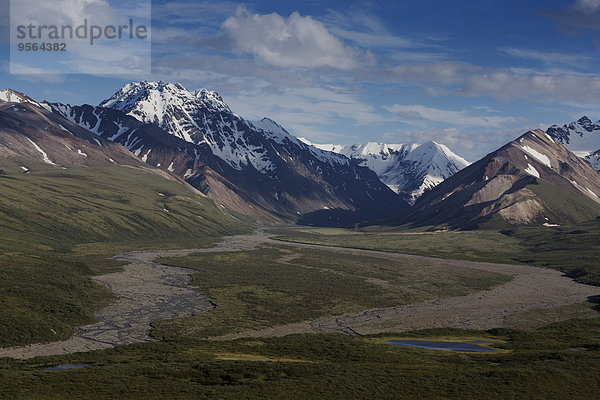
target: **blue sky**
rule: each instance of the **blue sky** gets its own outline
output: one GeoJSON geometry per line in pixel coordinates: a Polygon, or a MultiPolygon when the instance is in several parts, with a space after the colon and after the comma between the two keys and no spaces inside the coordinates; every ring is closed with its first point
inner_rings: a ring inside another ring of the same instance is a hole
{"type": "MultiPolygon", "coordinates": [[[[252,2],[175,0],[152,2],[153,73],[145,75],[100,76],[84,75],[12,75],[8,74],[9,46],[5,37],[1,46],[3,68],[0,85],[22,91],[39,100],[96,104],[109,97],[125,83],[135,80],[179,81],[189,89],[206,88],[220,92],[233,111],[248,119],[257,119],[268,115],[293,133],[317,143],[352,143],[368,141],[403,143],[433,140],[447,145],[461,156],[475,160],[529,129],[573,121],[586,114],[594,120],[600,119],[600,0],[530,1],[497,0],[439,1],[430,0],[377,2],[361,1],[256,1],[252,2]]],[[[5,10],[0,21],[6,27],[7,17],[5,10]]],[[[77,0],[81,2],[102,2],[107,0],[77,0]]]]}

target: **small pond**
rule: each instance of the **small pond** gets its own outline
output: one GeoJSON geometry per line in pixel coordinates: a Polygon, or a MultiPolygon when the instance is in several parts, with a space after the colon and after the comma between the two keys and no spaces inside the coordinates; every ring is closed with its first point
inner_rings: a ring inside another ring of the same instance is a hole
{"type": "MultiPolygon", "coordinates": [[[[496,350],[476,344],[476,342],[467,343],[463,342],[453,342],[431,341],[407,340],[390,340],[385,343],[393,345],[404,346],[417,348],[453,351],[470,352],[491,353],[496,352],[496,350]]],[[[491,342],[487,342],[485,343],[491,344],[491,342]]]]}
{"type": "Polygon", "coordinates": [[[55,371],[66,370],[84,368],[93,367],[89,365],[79,364],[62,364],[56,366],[43,368],[44,370],[51,371],[55,371]]]}

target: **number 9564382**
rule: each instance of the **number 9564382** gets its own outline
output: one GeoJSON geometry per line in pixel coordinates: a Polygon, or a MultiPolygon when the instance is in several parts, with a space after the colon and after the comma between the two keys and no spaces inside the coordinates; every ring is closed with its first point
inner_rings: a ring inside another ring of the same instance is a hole
{"type": "Polygon", "coordinates": [[[19,51],[33,52],[42,51],[51,52],[49,51],[58,52],[62,52],[67,51],[66,43],[50,43],[42,42],[44,43],[29,42],[24,43],[18,43],[17,47],[19,51]]]}

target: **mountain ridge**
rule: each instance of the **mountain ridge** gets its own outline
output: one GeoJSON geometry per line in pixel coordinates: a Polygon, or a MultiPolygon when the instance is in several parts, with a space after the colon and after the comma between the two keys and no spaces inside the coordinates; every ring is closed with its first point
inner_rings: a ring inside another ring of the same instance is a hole
{"type": "Polygon", "coordinates": [[[576,222],[596,218],[600,213],[600,175],[583,160],[572,153],[542,130],[533,130],[510,142],[459,172],[422,196],[413,208],[393,219],[391,224],[417,226],[429,226],[445,229],[472,229],[489,226],[505,228],[514,225],[546,224],[551,225],[576,222]]]}
{"type": "Polygon", "coordinates": [[[351,159],[358,160],[360,164],[374,171],[383,183],[399,194],[410,204],[414,204],[425,191],[429,190],[471,163],[456,155],[446,146],[432,141],[421,144],[391,144],[371,142],[350,145],[314,144],[316,147],[344,155],[351,159]]]}
{"type": "Polygon", "coordinates": [[[136,82],[126,85],[99,106],[71,106],[57,103],[50,106],[53,111],[102,136],[120,143],[151,165],[170,170],[214,199],[218,203],[231,207],[233,203],[250,202],[237,210],[245,214],[256,208],[277,215],[291,217],[326,209],[342,209],[376,215],[396,212],[408,205],[378,179],[376,174],[341,155],[321,150],[301,142],[273,120],[248,121],[231,111],[218,93],[203,89],[192,92],[181,85],[161,82],[136,82]],[[211,174],[222,176],[220,190],[215,190],[214,183],[205,178],[211,174]],[[236,193],[236,201],[230,201],[232,191],[236,193]]]}
{"type": "Polygon", "coordinates": [[[552,138],[558,141],[574,153],[579,156],[584,158],[600,150],[600,120],[596,122],[592,122],[587,116],[583,116],[579,120],[560,126],[555,124],[549,127],[546,131],[552,138]]]}

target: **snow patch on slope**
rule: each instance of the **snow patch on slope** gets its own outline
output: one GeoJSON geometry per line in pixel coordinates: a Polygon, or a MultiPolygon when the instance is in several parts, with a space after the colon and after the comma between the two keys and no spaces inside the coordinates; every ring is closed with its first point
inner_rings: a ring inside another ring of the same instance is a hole
{"type": "Polygon", "coordinates": [[[36,150],[42,154],[43,161],[48,164],[55,165],[57,165],[55,163],[50,160],[46,152],[45,152],[34,142],[29,138],[27,136],[27,140],[33,145],[36,150]]]}
{"type": "Polygon", "coordinates": [[[0,101],[18,103],[30,103],[35,104],[39,106],[40,104],[36,102],[27,96],[9,89],[0,90],[0,101]]]}
{"type": "Polygon", "coordinates": [[[545,155],[526,145],[521,145],[522,149],[535,158],[539,161],[543,163],[550,168],[552,168],[552,166],[549,158],[545,155]]]}
{"type": "Polygon", "coordinates": [[[529,174],[538,178],[540,178],[540,175],[538,171],[530,164],[528,164],[528,166],[525,170],[525,172],[529,174]]]}

